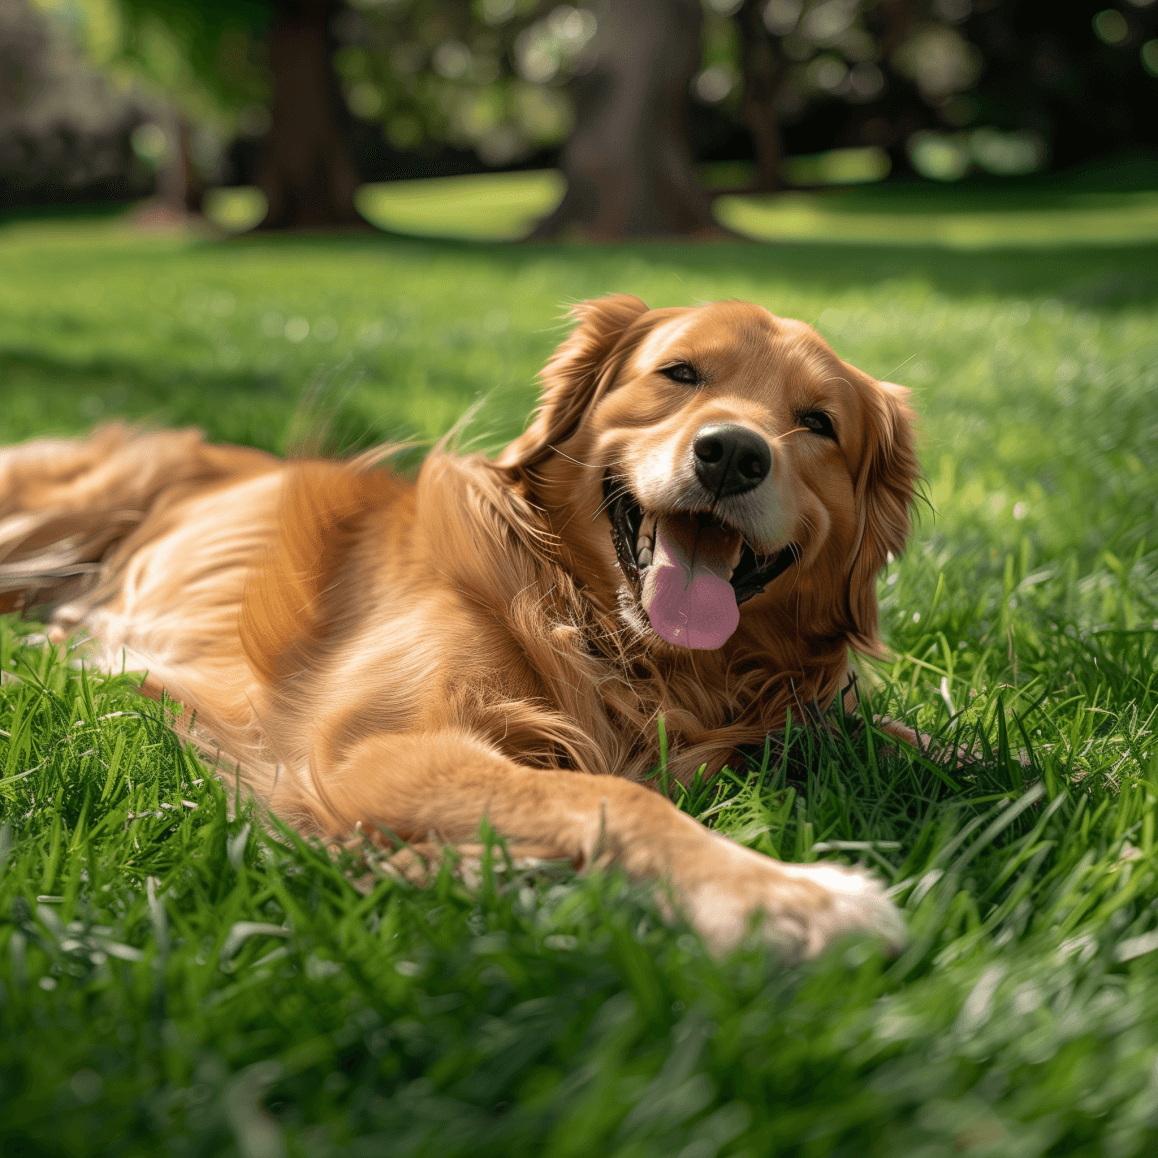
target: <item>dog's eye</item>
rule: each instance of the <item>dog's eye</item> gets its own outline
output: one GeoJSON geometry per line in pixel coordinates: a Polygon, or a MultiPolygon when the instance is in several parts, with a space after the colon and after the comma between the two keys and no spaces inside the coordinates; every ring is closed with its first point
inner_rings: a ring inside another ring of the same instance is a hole
{"type": "Polygon", "coordinates": [[[830,416],[822,411],[813,411],[800,414],[797,419],[801,425],[816,433],[835,441],[836,435],[830,416]]]}
{"type": "Polygon", "coordinates": [[[662,368],[660,372],[674,382],[687,385],[697,385],[700,381],[700,376],[693,366],[685,362],[681,362],[670,366],[662,368]]]}

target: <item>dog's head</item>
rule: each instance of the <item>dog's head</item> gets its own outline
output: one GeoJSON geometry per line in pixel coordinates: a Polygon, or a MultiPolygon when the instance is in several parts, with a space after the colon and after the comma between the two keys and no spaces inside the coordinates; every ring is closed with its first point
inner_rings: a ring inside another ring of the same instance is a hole
{"type": "Polygon", "coordinates": [[[839,359],[809,325],[779,318],[757,305],[730,301],[693,308],[652,310],[625,294],[584,303],[573,309],[579,324],[545,368],[543,401],[532,423],[498,461],[523,479],[547,512],[573,570],[596,599],[618,609],[627,622],[659,647],[657,637],[676,647],[716,650],[734,638],[770,647],[770,634],[794,632],[797,638],[843,640],[869,651],[877,640],[876,576],[888,557],[904,548],[917,469],[906,389],[870,377],[839,359]]]}

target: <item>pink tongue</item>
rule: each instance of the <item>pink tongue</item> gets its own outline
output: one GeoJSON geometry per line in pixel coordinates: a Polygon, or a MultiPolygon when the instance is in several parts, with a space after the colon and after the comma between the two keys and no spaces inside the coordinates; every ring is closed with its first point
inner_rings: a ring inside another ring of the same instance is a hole
{"type": "Polygon", "coordinates": [[[667,642],[694,649],[713,650],[722,646],[735,630],[740,620],[734,590],[727,578],[730,568],[724,559],[698,545],[696,536],[686,546],[670,533],[665,535],[662,521],[656,525],[653,561],[644,580],[642,601],[653,629],[667,642]]]}

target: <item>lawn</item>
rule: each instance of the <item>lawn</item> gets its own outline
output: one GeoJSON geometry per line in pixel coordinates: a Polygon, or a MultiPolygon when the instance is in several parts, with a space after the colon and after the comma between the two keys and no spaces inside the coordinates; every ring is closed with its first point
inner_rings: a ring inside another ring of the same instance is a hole
{"type": "Polygon", "coordinates": [[[0,624],[0,1153],[38,1155],[518,1155],[712,1158],[716,1155],[1144,1155],[1158,1148],[1158,685],[1158,244],[1069,244],[1063,216],[1050,245],[1012,246],[1000,231],[970,248],[844,240],[553,248],[381,237],[278,239],[133,234],[115,220],[14,221],[0,229],[0,441],[78,430],[114,415],[200,425],[213,436],[284,451],[325,421],[337,451],[389,437],[435,438],[477,401],[466,444],[493,449],[520,429],[534,396],[534,374],[562,334],[562,304],[609,291],[633,291],[654,306],[743,297],[812,322],[844,358],[914,388],[928,495],[910,551],[882,577],[882,626],[892,656],[865,669],[875,708],[976,745],[983,758],[968,770],[883,743],[848,723],[820,736],[794,728],[751,762],[681,797],[681,806],[755,848],[783,858],[865,860],[886,877],[909,920],[911,943],[896,960],[857,940],[804,967],[784,968],[757,946],[716,962],[685,928],[664,926],[645,893],[617,877],[511,873],[498,848],[477,883],[444,874],[426,891],[391,882],[230,810],[224,787],[166,731],[162,709],[135,696],[131,678],[101,679],[25,638],[30,624],[0,624]]]}

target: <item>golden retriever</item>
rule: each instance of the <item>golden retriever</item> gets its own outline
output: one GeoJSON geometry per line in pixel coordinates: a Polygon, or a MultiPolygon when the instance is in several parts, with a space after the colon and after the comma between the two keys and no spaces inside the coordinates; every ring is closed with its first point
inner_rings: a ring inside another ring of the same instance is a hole
{"type": "Polygon", "coordinates": [[[254,450],[206,445],[196,431],[141,433],[110,425],[81,441],[37,441],[0,452],[0,610],[49,608],[52,638],[82,629],[100,642],[105,665],[146,671],[145,690],[180,700],[275,813],[304,832],[332,840],[399,838],[423,849],[472,841],[485,818],[516,856],[568,858],[579,867],[616,863],[635,878],[654,878],[710,943],[732,946],[755,924],[789,956],[812,956],[842,932],[870,929],[896,945],[904,933],[898,914],[870,874],[832,864],[787,865],[736,844],[686,816],[644,779],[660,760],[657,721],[666,724],[669,776],[686,783],[702,765],[710,774],[784,724],[788,709],[831,704],[847,678],[849,650],[878,647],[875,580],[887,557],[904,549],[917,468],[906,392],[843,363],[810,327],[742,302],[652,310],[626,294],[575,306],[576,327],[544,368],[542,401],[528,428],[494,461],[435,448],[412,484],[368,459],[286,462],[254,450]]]}

